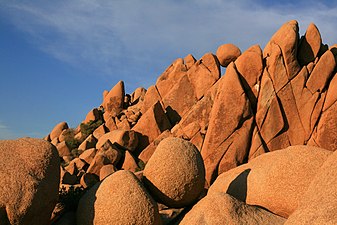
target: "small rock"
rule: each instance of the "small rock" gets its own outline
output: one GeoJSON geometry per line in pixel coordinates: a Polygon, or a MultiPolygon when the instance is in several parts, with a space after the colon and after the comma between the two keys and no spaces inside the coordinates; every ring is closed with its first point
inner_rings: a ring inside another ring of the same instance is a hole
{"type": "Polygon", "coordinates": [[[241,54],[241,52],[239,48],[233,44],[224,44],[220,46],[219,46],[216,52],[216,55],[219,61],[221,66],[226,67],[232,62],[236,60],[241,54]]]}

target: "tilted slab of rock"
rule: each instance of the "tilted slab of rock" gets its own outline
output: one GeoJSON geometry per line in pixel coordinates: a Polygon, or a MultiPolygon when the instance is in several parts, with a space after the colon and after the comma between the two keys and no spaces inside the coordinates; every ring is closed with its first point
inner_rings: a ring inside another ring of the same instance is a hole
{"type": "Polygon", "coordinates": [[[306,65],[309,63],[314,61],[318,54],[322,44],[322,41],[320,33],[318,29],[315,24],[311,23],[310,23],[306,31],[305,35],[301,38],[298,51],[298,59],[300,64],[302,65],[306,65]]]}
{"type": "Polygon", "coordinates": [[[123,107],[125,92],[124,87],[124,83],[123,81],[119,81],[105,96],[103,100],[102,105],[105,110],[105,112],[109,113],[113,116],[115,116],[122,111],[123,107]]]}
{"type": "Polygon", "coordinates": [[[58,200],[58,190],[60,178],[60,162],[58,153],[55,147],[46,141],[29,138],[21,138],[23,139],[0,141],[0,224],[18,224],[26,225],[37,224],[48,225],[52,212],[58,200]]]}

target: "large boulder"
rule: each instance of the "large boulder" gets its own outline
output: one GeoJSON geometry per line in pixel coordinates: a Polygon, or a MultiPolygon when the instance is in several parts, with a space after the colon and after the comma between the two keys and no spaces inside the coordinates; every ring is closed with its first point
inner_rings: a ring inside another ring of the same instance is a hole
{"type": "Polygon", "coordinates": [[[118,129],[119,130],[114,130],[105,134],[99,138],[97,143],[96,145],[96,149],[98,149],[102,147],[107,140],[109,140],[112,144],[116,143],[119,146],[123,148],[128,150],[133,151],[135,150],[138,144],[138,137],[135,131],[122,130],[118,129]]]}
{"type": "Polygon", "coordinates": [[[226,67],[232,62],[236,60],[241,54],[241,52],[239,48],[233,44],[224,44],[220,46],[219,46],[216,52],[216,55],[219,61],[221,66],[226,67]]]}
{"type": "Polygon", "coordinates": [[[58,124],[53,128],[53,129],[50,134],[50,139],[53,140],[56,138],[58,138],[62,132],[64,130],[69,128],[67,123],[66,122],[62,122],[58,124]]]}
{"type": "Polygon", "coordinates": [[[80,200],[77,211],[77,224],[86,225],[127,224],[142,225],[151,224],[155,225],[161,223],[158,209],[156,204],[140,182],[133,173],[126,171],[118,171],[105,178],[101,183],[97,184],[88,191],[80,200]]]}
{"type": "Polygon", "coordinates": [[[337,158],[337,152],[334,152],[324,163],[321,168],[317,171],[316,176],[312,179],[310,184],[302,198],[297,209],[289,218],[286,224],[294,224],[298,225],[305,224],[337,224],[337,197],[336,193],[337,187],[337,166],[336,162],[337,158]]]}
{"type": "Polygon", "coordinates": [[[255,158],[248,163],[238,167],[220,175],[210,188],[208,193],[220,192],[227,193],[248,204],[260,206],[276,214],[286,218],[294,212],[313,178],[314,178],[318,170],[331,153],[330,151],[316,147],[308,146],[294,146],[264,154],[255,158]]]}
{"type": "Polygon", "coordinates": [[[178,224],[183,225],[198,224],[207,225],[234,224],[265,225],[271,225],[284,224],[285,219],[279,216],[275,215],[268,211],[255,206],[251,206],[244,203],[225,193],[214,193],[216,194],[208,195],[197,203],[184,217],[182,221],[178,224]]]}
{"type": "Polygon", "coordinates": [[[179,138],[168,137],[160,142],[156,150],[146,165],[143,173],[146,184],[154,197],[162,202],[166,205],[172,207],[183,207],[195,202],[203,190],[205,179],[203,162],[200,154],[196,147],[191,143],[179,138]]]}
{"type": "Polygon", "coordinates": [[[60,178],[60,162],[58,153],[55,147],[49,143],[43,140],[28,138],[24,138],[16,140],[10,140],[0,141],[0,224],[14,224],[27,225],[36,224],[47,225],[51,216],[58,199],[58,190],[60,178]]]}
{"type": "Polygon", "coordinates": [[[102,105],[106,112],[113,116],[115,116],[119,114],[122,110],[123,108],[125,92],[124,87],[124,83],[123,81],[119,81],[104,97],[102,105]]]}

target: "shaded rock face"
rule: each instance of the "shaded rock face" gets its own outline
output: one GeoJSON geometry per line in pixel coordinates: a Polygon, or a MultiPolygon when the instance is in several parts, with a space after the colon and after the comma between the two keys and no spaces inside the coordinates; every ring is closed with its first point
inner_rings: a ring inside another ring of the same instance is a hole
{"type": "Polygon", "coordinates": [[[60,176],[60,162],[56,148],[46,141],[29,138],[23,138],[16,140],[0,141],[0,212],[0,220],[2,225],[5,220],[12,224],[48,224],[54,207],[57,202],[58,196],[58,191],[60,176]]]}

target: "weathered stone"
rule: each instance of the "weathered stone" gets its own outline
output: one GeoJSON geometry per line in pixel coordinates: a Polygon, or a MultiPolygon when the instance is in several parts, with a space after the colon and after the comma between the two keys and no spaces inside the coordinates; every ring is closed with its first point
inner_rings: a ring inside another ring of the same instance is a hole
{"type": "Polygon", "coordinates": [[[80,200],[77,212],[77,224],[85,225],[128,224],[132,224],[136,225],[151,224],[156,225],[161,223],[160,218],[156,204],[140,182],[130,171],[119,171],[105,178],[100,185],[96,185],[89,190],[80,200]]]}
{"type": "Polygon", "coordinates": [[[116,166],[120,160],[122,156],[122,153],[118,146],[115,144],[113,144],[109,141],[111,140],[108,140],[99,148],[98,153],[103,154],[110,162],[112,164],[116,166]]]}
{"type": "Polygon", "coordinates": [[[276,214],[286,218],[294,212],[317,171],[331,153],[325,149],[309,146],[293,146],[285,149],[263,154],[253,159],[248,163],[240,166],[220,175],[210,188],[208,194],[219,192],[227,193],[240,200],[245,202],[250,205],[260,206],[276,214]]]}
{"type": "Polygon", "coordinates": [[[67,123],[66,122],[62,122],[58,124],[53,128],[53,129],[50,134],[50,139],[52,140],[59,137],[62,132],[64,129],[68,129],[69,128],[67,123]]]}
{"type": "Polygon", "coordinates": [[[169,119],[172,125],[173,125],[179,122],[181,118],[185,115],[197,101],[196,95],[193,86],[189,80],[187,75],[184,75],[181,79],[177,81],[170,91],[163,99],[163,103],[169,119]]]}
{"type": "Polygon", "coordinates": [[[193,66],[196,61],[196,59],[192,56],[194,55],[188,54],[184,59],[184,63],[185,65],[187,70],[188,70],[193,66]]]}
{"type": "Polygon", "coordinates": [[[95,108],[89,112],[86,117],[84,121],[82,122],[85,123],[90,123],[88,122],[93,121],[102,120],[102,112],[96,108],[95,108]]]}
{"type": "Polygon", "coordinates": [[[316,175],[310,180],[311,182],[302,197],[298,208],[290,216],[286,223],[287,224],[331,224],[337,224],[336,212],[337,214],[337,198],[336,194],[337,182],[337,166],[336,162],[337,158],[337,152],[334,152],[324,163],[317,171],[316,175]]]}
{"type": "Polygon", "coordinates": [[[211,195],[208,195],[197,203],[184,217],[182,221],[178,224],[182,225],[199,224],[207,225],[230,224],[242,224],[257,225],[284,224],[285,219],[272,213],[258,207],[248,205],[240,201],[225,193],[215,193],[211,195]]]}
{"type": "Polygon", "coordinates": [[[236,60],[241,54],[241,52],[239,48],[233,44],[225,44],[220,46],[219,46],[216,52],[216,55],[219,61],[221,66],[226,67],[232,62],[236,60]]]}
{"type": "Polygon", "coordinates": [[[314,68],[312,72],[307,81],[306,86],[310,91],[313,95],[316,92],[322,92],[324,88],[326,88],[327,83],[332,75],[336,65],[336,62],[334,56],[331,51],[327,50],[321,57],[317,64],[314,68]]]}
{"type": "MultiPolygon", "coordinates": [[[[114,119],[110,116],[106,118],[105,121],[105,125],[108,130],[111,131],[118,129],[114,119]]],[[[109,114],[105,114],[103,115],[107,115],[109,114]]]]}
{"type": "Polygon", "coordinates": [[[48,224],[58,199],[58,190],[60,179],[60,163],[59,156],[55,147],[46,141],[32,138],[23,138],[15,140],[6,140],[0,141],[0,218],[1,224],[18,224],[22,225],[39,224],[44,225],[48,224]]]}
{"type": "Polygon", "coordinates": [[[132,155],[129,151],[125,151],[125,155],[124,160],[122,167],[122,169],[127,170],[132,172],[136,172],[139,168],[137,163],[132,155]]]}
{"type": "Polygon", "coordinates": [[[95,148],[92,148],[88,149],[82,152],[84,153],[80,154],[79,158],[85,161],[86,163],[91,164],[91,163],[95,156],[97,151],[95,148]]]}
{"type": "Polygon", "coordinates": [[[164,131],[171,128],[171,125],[165,114],[161,105],[158,101],[157,103],[152,106],[138,121],[136,125],[131,129],[139,134],[139,140],[138,149],[142,150],[144,149],[152,142],[164,131]]]}
{"type": "Polygon", "coordinates": [[[108,132],[108,130],[104,124],[101,125],[94,130],[93,135],[97,140],[101,138],[99,137],[101,137],[108,132]]]}
{"type": "Polygon", "coordinates": [[[97,174],[95,175],[99,176],[100,172],[100,170],[104,165],[111,164],[111,162],[106,156],[104,153],[97,153],[91,163],[88,169],[87,168],[87,173],[97,174]]]}
{"type": "Polygon", "coordinates": [[[56,147],[58,151],[60,157],[67,156],[71,155],[71,154],[70,150],[65,141],[62,142],[57,144],[56,147]]]}
{"type": "Polygon", "coordinates": [[[124,83],[123,81],[119,81],[109,92],[105,97],[103,100],[103,101],[102,105],[106,112],[110,113],[112,116],[116,116],[117,115],[122,111],[123,107],[125,92],[124,87],[124,83]]]}
{"type": "Polygon", "coordinates": [[[141,110],[142,114],[145,114],[146,111],[159,101],[162,105],[162,98],[159,94],[157,87],[154,85],[149,87],[144,97],[143,105],[142,106],[141,110]]]}
{"type": "Polygon", "coordinates": [[[99,182],[99,177],[96,175],[98,174],[87,173],[83,174],[83,175],[80,180],[80,183],[83,188],[89,188],[93,186],[97,183],[99,182]]]}
{"type": "Polygon", "coordinates": [[[110,164],[106,165],[105,165],[101,168],[100,172],[100,176],[99,177],[100,181],[101,181],[107,177],[108,176],[112,174],[117,171],[116,167],[114,165],[110,164]]]}
{"type": "Polygon", "coordinates": [[[98,149],[109,139],[112,144],[116,143],[119,146],[130,151],[134,151],[136,148],[138,144],[138,137],[134,130],[129,131],[125,130],[114,130],[103,135],[98,141],[96,145],[96,149],[98,149]]]}
{"type": "Polygon", "coordinates": [[[200,154],[194,145],[187,141],[177,138],[166,138],[160,142],[156,150],[146,165],[143,173],[145,182],[152,194],[155,197],[166,205],[172,207],[183,207],[195,202],[203,190],[204,186],[204,165],[200,154]]]}
{"type": "Polygon", "coordinates": [[[131,95],[131,101],[132,105],[136,104],[140,101],[143,101],[146,93],[147,91],[146,89],[142,87],[138,87],[131,95]]]}
{"type": "Polygon", "coordinates": [[[311,62],[313,62],[316,57],[317,57],[322,44],[322,41],[320,33],[317,27],[312,23],[310,23],[305,34],[302,38],[299,46],[298,53],[298,58],[300,65],[306,65],[311,62]]]}
{"type": "Polygon", "coordinates": [[[209,88],[213,86],[213,85],[220,77],[220,68],[219,63],[216,57],[216,56],[211,53],[207,53],[191,67],[187,73],[188,77],[190,81],[194,87],[195,93],[198,100],[202,98],[209,88]]]}
{"type": "Polygon", "coordinates": [[[156,84],[159,94],[162,98],[170,91],[177,81],[181,79],[182,77],[186,75],[187,70],[183,60],[184,59],[178,58],[165,70],[163,74],[158,77],[156,84]]]}
{"type": "Polygon", "coordinates": [[[227,150],[233,140],[230,138],[240,125],[251,116],[250,103],[241,85],[240,80],[235,68],[235,66],[232,62],[228,67],[224,76],[218,81],[220,82],[217,94],[215,98],[209,121],[209,125],[201,152],[205,164],[206,174],[206,180],[209,186],[217,175],[217,171],[216,170],[220,161],[226,153],[227,150]]]}
{"type": "Polygon", "coordinates": [[[271,44],[275,44],[279,46],[281,50],[287,72],[288,78],[290,80],[299,72],[300,68],[297,59],[298,34],[298,30],[299,30],[297,21],[291,20],[283,25],[272,37],[265,47],[263,54],[265,58],[270,55],[271,51],[271,44]]]}
{"type": "Polygon", "coordinates": [[[131,128],[130,124],[126,118],[122,119],[121,122],[117,123],[116,124],[118,129],[121,130],[130,130],[131,128]]]}
{"type": "Polygon", "coordinates": [[[91,133],[79,146],[78,149],[84,151],[88,149],[93,148],[96,146],[97,140],[91,133]]]}

